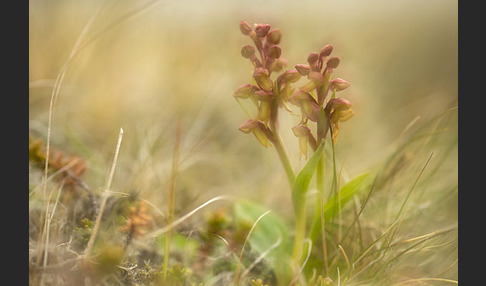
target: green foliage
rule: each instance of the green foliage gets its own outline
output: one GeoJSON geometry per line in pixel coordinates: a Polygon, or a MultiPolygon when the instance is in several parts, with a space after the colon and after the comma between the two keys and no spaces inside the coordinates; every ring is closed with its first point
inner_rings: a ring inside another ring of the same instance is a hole
{"type": "Polygon", "coordinates": [[[325,142],[322,142],[320,146],[316,150],[306,163],[302,169],[297,176],[295,180],[294,184],[292,188],[292,199],[296,213],[303,211],[305,200],[305,196],[308,190],[309,185],[313,175],[317,167],[318,162],[322,159],[322,153],[324,149],[325,142]]]}
{"type": "Polygon", "coordinates": [[[164,283],[169,286],[173,286],[186,285],[189,281],[191,274],[192,276],[192,271],[189,269],[185,267],[180,264],[175,264],[168,270],[168,274],[167,279],[164,283]]]}
{"type": "Polygon", "coordinates": [[[100,278],[107,276],[114,273],[118,271],[118,266],[120,266],[125,252],[124,248],[118,245],[109,242],[105,242],[105,243],[99,246],[99,254],[93,258],[92,266],[94,270],[95,275],[100,278]]]}
{"type": "Polygon", "coordinates": [[[344,185],[339,191],[339,194],[335,194],[325,203],[324,208],[324,218],[326,222],[330,221],[331,219],[335,217],[338,212],[340,208],[344,207],[345,204],[350,201],[351,198],[360,191],[363,184],[368,177],[370,172],[366,172],[357,176],[344,185]]]}
{"type": "MultiPolygon", "coordinates": [[[[171,254],[177,254],[178,257],[181,257],[184,263],[188,263],[192,261],[198,255],[198,251],[200,242],[194,238],[188,237],[178,233],[176,233],[171,236],[170,251],[171,254]]],[[[166,235],[161,236],[157,237],[156,242],[159,249],[163,251],[165,248],[166,235]]]]}
{"type": "Polygon", "coordinates": [[[264,284],[262,279],[258,279],[260,278],[256,279],[252,279],[251,282],[251,286],[268,286],[268,284],[264,284]]]}
{"type": "Polygon", "coordinates": [[[158,269],[153,266],[149,261],[145,261],[143,265],[139,265],[132,263],[125,262],[123,266],[125,268],[122,272],[122,278],[125,285],[135,285],[133,286],[142,285],[156,285],[155,283],[157,280],[159,273],[158,269]]]}
{"type": "MultiPolygon", "coordinates": [[[[288,264],[290,259],[289,249],[291,248],[290,232],[288,228],[288,224],[275,212],[270,212],[261,219],[249,239],[249,244],[253,252],[259,255],[266,253],[264,258],[270,265],[273,269],[279,281],[286,281],[289,279],[290,269],[288,264]]],[[[268,210],[264,207],[254,202],[247,200],[238,200],[234,205],[234,216],[237,224],[245,224],[250,226],[264,213],[268,210]]]]}
{"type": "Polygon", "coordinates": [[[83,218],[81,221],[81,226],[79,227],[75,227],[74,230],[78,237],[78,241],[82,246],[82,248],[86,247],[91,235],[92,229],[94,222],[87,218],[83,218]]]}

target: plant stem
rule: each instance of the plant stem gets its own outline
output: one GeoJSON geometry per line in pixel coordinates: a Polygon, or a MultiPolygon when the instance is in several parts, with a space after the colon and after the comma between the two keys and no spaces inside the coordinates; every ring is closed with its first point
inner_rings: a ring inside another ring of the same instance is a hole
{"type": "MultiPolygon", "coordinates": [[[[321,219],[321,209],[323,208],[325,199],[324,194],[324,154],[318,163],[316,170],[316,187],[318,191],[318,195],[321,199],[316,200],[316,206],[313,221],[311,225],[310,238],[313,244],[317,238],[322,227],[321,219]]],[[[321,104],[319,118],[317,121],[317,145],[321,144],[322,141],[325,140],[329,127],[328,120],[323,109],[321,104]]]]}
{"type": "Polygon", "coordinates": [[[277,152],[282,165],[285,171],[291,189],[293,185],[295,180],[295,176],[286,151],[283,145],[280,137],[278,133],[274,131],[273,131],[275,139],[273,143],[277,152]]]}
{"type": "MultiPolygon", "coordinates": [[[[171,177],[169,182],[168,191],[168,212],[167,225],[171,225],[173,220],[175,205],[176,195],[175,191],[175,187],[177,176],[178,171],[179,151],[180,147],[181,127],[181,122],[179,121],[177,126],[174,147],[174,151],[173,156],[171,177]]],[[[167,277],[168,269],[168,265],[170,253],[170,248],[172,233],[172,229],[167,231],[164,248],[163,272],[163,281],[166,281],[167,277]]]]}
{"type": "Polygon", "coordinates": [[[324,173],[323,175],[324,169],[324,157],[319,162],[316,169],[316,186],[318,193],[318,199],[316,200],[315,211],[312,224],[311,223],[310,238],[314,243],[321,230],[321,210],[324,205],[324,173]]]}
{"type": "Polygon", "coordinates": [[[84,252],[85,257],[89,257],[92,248],[99,230],[100,225],[103,214],[109,195],[109,190],[110,190],[114,174],[115,168],[116,167],[120,148],[123,136],[123,128],[120,128],[119,135],[111,168],[105,189],[103,193],[103,197],[100,206],[99,211],[92,229],[92,232],[84,252]]]}
{"type": "Polygon", "coordinates": [[[284,146],[280,137],[277,124],[278,116],[278,102],[279,96],[278,92],[279,88],[276,82],[274,89],[276,93],[275,99],[271,102],[271,116],[269,122],[269,126],[272,133],[272,142],[277,152],[282,165],[284,169],[291,189],[293,188],[295,177],[291,164],[284,146]]]}
{"type": "Polygon", "coordinates": [[[296,224],[296,231],[294,241],[293,253],[292,256],[294,261],[299,265],[300,256],[302,251],[302,246],[305,236],[306,225],[305,206],[305,197],[303,197],[295,203],[299,206],[295,208],[296,224]]]}

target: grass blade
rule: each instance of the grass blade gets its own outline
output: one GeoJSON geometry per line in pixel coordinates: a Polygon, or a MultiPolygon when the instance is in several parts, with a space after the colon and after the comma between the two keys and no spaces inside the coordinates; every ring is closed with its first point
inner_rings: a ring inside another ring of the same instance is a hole
{"type": "Polygon", "coordinates": [[[324,149],[324,142],[319,145],[319,146],[296,177],[292,190],[292,200],[294,207],[295,216],[296,220],[296,232],[294,241],[294,245],[293,256],[295,261],[297,261],[301,251],[302,245],[305,235],[306,230],[305,205],[305,198],[310,182],[319,162],[322,157],[322,153],[324,149]]]}
{"type": "Polygon", "coordinates": [[[369,175],[369,172],[367,172],[359,175],[350,181],[339,190],[339,195],[334,195],[328,200],[324,206],[324,218],[326,222],[331,220],[338,212],[339,206],[343,207],[355,194],[359,192],[364,182],[369,175]]]}

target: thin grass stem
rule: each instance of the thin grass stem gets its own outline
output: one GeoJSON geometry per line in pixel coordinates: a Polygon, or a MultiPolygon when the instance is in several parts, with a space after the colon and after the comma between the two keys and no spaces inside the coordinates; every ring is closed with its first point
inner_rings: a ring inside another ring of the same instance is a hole
{"type": "Polygon", "coordinates": [[[291,286],[297,285],[297,282],[301,275],[310,257],[312,248],[312,242],[310,239],[306,239],[302,242],[307,242],[308,244],[307,253],[306,257],[303,262],[297,274],[290,283],[291,286]]]}
{"type": "Polygon", "coordinates": [[[84,252],[84,254],[87,258],[89,256],[100,227],[101,220],[106,204],[108,198],[110,193],[109,190],[110,190],[118,158],[122,140],[123,136],[123,128],[120,128],[120,130],[114,156],[112,163],[111,169],[109,175],[104,192],[102,200],[96,220],[93,226],[92,232],[84,252]]]}
{"type": "Polygon", "coordinates": [[[178,219],[173,221],[171,224],[153,231],[145,236],[146,238],[151,239],[163,234],[177,226],[193,215],[200,210],[210,204],[216,201],[223,200],[229,200],[230,196],[218,196],[216,197],[211,199],[196,208],[185,215],[178,219]]]}
{"type": "MultiPolygon", "coordinates": [[[[50,100],[49,107],[49,111],[47,131],[46,146],[46,150],[44,172],[43,181],[42,196],[45,201],[46,198],[46,194],[48,174],[48,165],[50,153],[50,143],[52,128],[52,123],[54,112],[55,103],[56,103],[60,88],[64,79],[68,67],[70,63],[79,49],[82,40],[98,14],[100,10],[100,6],[92,15],[84,27],[81,33],[78,37],[74,46],[68,58],[61,68],[56,78],[50,100]]],[[[42,218],[40,224],[44,224],[43,231],[39,235],[39,245],[43,246],[43,242],[45,235],[47,221],[42,221],[42,218]]],[[[36,266],[39,266],[41,256],[39,255],[36,262],[36,266]]],[[[46,212],[49,203],[46,201],[46,212]]],[[[41,213],[41,218],[43,217],[41,213]]]]}
{"type": "Polygon", "coordinates": [[[409,284],[418,285],[415,283],[419,282],[432,281],[436,281],[449,283],[454,284],[458,284],[458,281],[450,279],[440,278],[419,278],[417,279],[411,279],[403,281],[393,284],[393,286],[398,285],[402,285],[409,284]]]}
{"type": "MultiPolygon", "coordinates": [[[[167,224],[169,225],[173,222],[174,213],[176,198],[175,188],[177,177],[178,171],[179,155],[181,135],[181,123],[180,120],[177,126],[174,147],[173,156],[171,177],[169,182],[168,193],[168,209],[167,224]]],[[[164,249],[163,272],[163,280],[166,281],[167,275],[169,258],[170,254],[170,247],[172,232],[173,231],[169,230],[166,236],[164,249]]]]}
{"type": "Polygon", "coordinates": [[[240,273],[239,275],[241,265],[242,257],[243,256],[246,245],[249,240],[250,237],[259,221],[271,211],[269,210],[268,210],[257,218],[257,219],[252,226],[243,244],[239,257],[234,276],[234,285],[237,286],[240,278],[240,273]]]}

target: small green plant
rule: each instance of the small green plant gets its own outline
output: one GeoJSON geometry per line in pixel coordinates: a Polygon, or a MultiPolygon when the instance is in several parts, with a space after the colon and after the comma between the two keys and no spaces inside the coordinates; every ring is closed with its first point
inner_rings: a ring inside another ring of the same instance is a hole
{"type": "Polygon", "coordinates": [[[94,222],[87,218],[83,218],[81,221],[81,226],[77,227],[74,228],[74,229],[76,233],[79,237],[78,241],[81,245],[83,249],[87,244],[91,235],[92,229],[94,222]]]}
{"type": "Polygon", "coordinates": [[[249,119],[238,128],[241,132],[253,134],[264,147],[274,147],[284,169],[291,189],[296,225],[292,256],[294,261],[294,279],[296,279],[306,259],[304,245],[307,240],[308,251],[321,230],[321,226],[326,216],[335,215],[342,206],[359,188],[367,174],[359,176],[348,185],[345,192],[338,191],[336,173],[334,168],[333,189],[338,196],[330,200],[333,204],[324,204],[324,146],[329,132],[331,136],[332,146],[336,144],[340,130],[340,123],[350,119],[354,114],[351,102],[343,97],[336,97],[336,93],[349,87],[349,82],[332,76],[340,61],[339,57],[331,56],[333,45],[326,45],[318,52],[311,52],[307,58],[307,64],[297,64],[294,69],[284,70],[288,61],[281,57],[282,52],[279,45],[282,33],[279,29],[273,29],[267,24],[255,24],[253,28],[246,21],[240,21],[240,31],[251,39],[253,46],[246,44],[241,49],[241,55],[253,64],[253,84],[242,84],[234,93],[234,97],[242,105],[240,100],[249,99],[256,106],[256,114],[249,119]],[[290,105],[297,107],[300,111],[300,122],[291,129],[299,141],[300,159],[307,158],[309,145],[313,153],[300,172],[296,175],[288,157],[286,149],[279,133],[279,110],[283,107],[289,114],[296,115],[290,105]],[[310,233],[306,230],[306,196],[314,172],[316,176],[316,187],[319,192],[316,203],[316,210],[310,233]],[[296,89],[295,85],[303,77],[307,77],[307,82],[296,89]],[[282,72],[273,80],[272,74],[282,72]]]}

